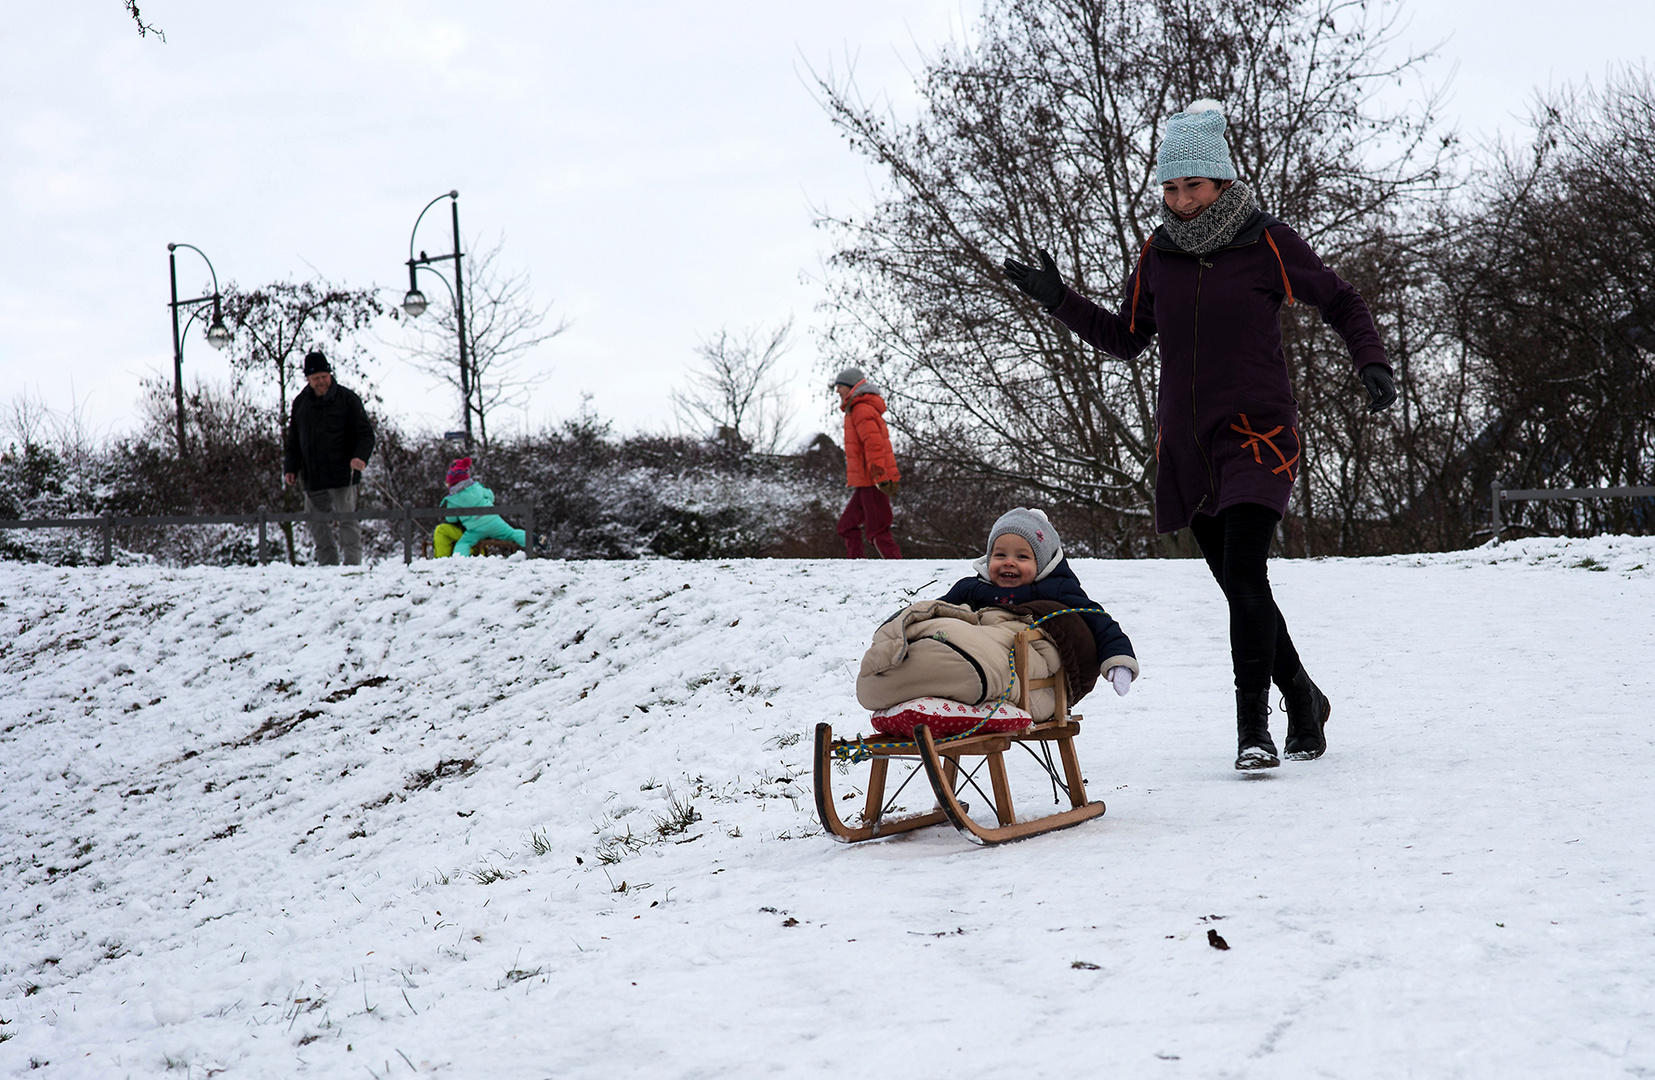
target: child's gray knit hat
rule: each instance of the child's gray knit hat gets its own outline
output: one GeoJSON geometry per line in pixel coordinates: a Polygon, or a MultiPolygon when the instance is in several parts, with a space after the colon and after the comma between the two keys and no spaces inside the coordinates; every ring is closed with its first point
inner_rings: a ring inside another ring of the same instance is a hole
{"type": "Polygon", "coordinates": [[[1224,134],[1227,124],[1220,102],[1204,99],[1190,104],[1185,111],[1173,115],[1167,122],[1165,135],[1157,151],[1157,183],[1185,177],[1202,177],[1217,180],[1235,180],[1237,175],[1224,134]]]}
{"type": "Polygon", "coordinates": [[[1044,512],[1038,509],[1026,508],[1015,508],[1002,515],[993,525],[983,566],[986,572],[987,558],[992,556],[995,539],[1008,534],[1016,535],[1027,541],[1034,552],[1037,570],[1035,581],[1043,579],[1063,558],[1059,536],[1044,512]]]}

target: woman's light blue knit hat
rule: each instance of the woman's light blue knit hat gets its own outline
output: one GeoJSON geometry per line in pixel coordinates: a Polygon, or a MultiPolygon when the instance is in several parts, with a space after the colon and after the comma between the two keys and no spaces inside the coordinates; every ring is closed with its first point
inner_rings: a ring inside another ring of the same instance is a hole
{"type": "Polygon", "coordinates": [[[1220,102],[1209,99],[1202,99],[1191,104],[1182,112],[1173,115],[1167,122],[1165,136],[1157,152],[1157,182],[1186,177],[1203,177],[1218,180],[1234,180],[1237,176],[1224,135],[1227,124],[1220,102]]]}

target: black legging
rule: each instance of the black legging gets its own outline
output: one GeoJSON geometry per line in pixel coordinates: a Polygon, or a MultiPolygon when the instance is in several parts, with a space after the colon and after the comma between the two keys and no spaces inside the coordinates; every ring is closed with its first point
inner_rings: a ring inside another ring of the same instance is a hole
{"type": "Polygon", "coordinates": [[[1227,598],[1230,615],[1230,634],[1235,686],[1240,690],[1255,692],[1267,689],[1272,678],[1283,685],[1297,673],[1301,662],[1271,591],[1266,566],[1269,548],[1279,517],[1273,509],[1259,504],[1245,503],[1229,506],[1215,516],[1197,515],[1189,526],[1210,568],[1227,598]]]}

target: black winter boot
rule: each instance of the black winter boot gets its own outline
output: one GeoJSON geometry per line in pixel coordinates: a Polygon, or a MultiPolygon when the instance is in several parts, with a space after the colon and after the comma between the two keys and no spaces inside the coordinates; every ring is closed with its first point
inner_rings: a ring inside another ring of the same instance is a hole
{"type": "Polygon", "coordinates": [[[1236,690],[1237,711],[1238,755],[1235,762],[1235,769],[1246,771],[1278,767],[1280,762],[1268,729],[1269,703],[1269,687],[1259,691],[1236,690]]]}
{"type": "Polygon", "coordinates": [[[1302,664],[1288,684],[1282,687],[1283,703],[1289,718],[1289,726],[1284,745],[1285,757],[1289,760],[1310,760],[1321,757],[1326,749],[1324,727],[1331,713],[1331,704],[1310,678],[1302,664]]]}

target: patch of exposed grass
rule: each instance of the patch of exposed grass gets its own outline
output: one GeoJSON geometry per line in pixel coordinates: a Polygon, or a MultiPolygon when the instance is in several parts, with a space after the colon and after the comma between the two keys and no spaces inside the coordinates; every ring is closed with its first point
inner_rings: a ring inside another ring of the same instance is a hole
{"type": "Polygon", "coordinates": [[[405,789],[411,791],[422,790],[443,779],[467,776],[476,771],[477,765],[475,759],[443,759],[431,770],[420,770],[409,776],[405,784],[405,789]]]}
{"type": "Polygon", "coordinates": [[[326,696],[323,700],[331,703],[340,701],[350,697],[362,689],[376,687],[390,681],[390,676],[376,676],[367,679],[355,685],[340,689],[326,696]]]}
{"type": "Polygon", "coordinates": [[[628,854],[635,853],[644,846],[645,841],[633,835],[629,825],[624,836],[615,836],[603,841],[598,845],[596,854],[600,865],[612,865],[619,862],[628,854]]]}
{"type": "Polygon", "coordinates": [[[240,739],[226,745],[233,746],[246,746],[284,736],[293,730],[304,721],[321,715],[320,710],[305,709],[290,717],[268,719],[252,732],[240,739]]]}
{"type": "Polygon", "coordinates": [[[682,798],[674,795],[668,789],[667,812],[664,816],[659,815],[654,817],[657,834],[663,838],[683,833],[694,823],[701,820],[701,816],[687,796],[682,798]]]}

